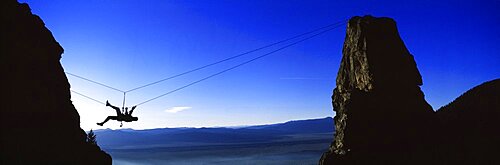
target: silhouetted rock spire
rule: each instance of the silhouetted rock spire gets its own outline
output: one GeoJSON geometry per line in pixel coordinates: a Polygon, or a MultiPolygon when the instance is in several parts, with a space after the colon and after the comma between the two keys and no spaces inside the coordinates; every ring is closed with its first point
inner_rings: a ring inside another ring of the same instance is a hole
{"type": "Polygon", "coordinates": [[[348,25],[343,50],[343,55],[336,82],[336,87],[333,92],[332,102],[336,115],[334,119],[335,123],[335,131],[334,139],[328,151],[321,156],[320,165],[385,164],[436,164],[463,165],[478,164],[483,165],[500,164],[498,157],[500,145],[500,92],[500,79],[487,82],[468,91],[448,105],[441,108],[435,113],[426,101],[420,87],[422,80],[413,57],[406,48],[398,33],[395,22],[389,18],[377,18],[369,16],[350,18],[348,25]]]}
{"type": "Polygon", "coordinates": [[[2,94],[0,114],[1,129],[0,150],[0,164],[111,164],[111,157],[97,146],[86,143],[86,134],[80,127],[79,115],[70,99],[69,83],[59,62],[63,49],[55,39],[39,17],[32,14],[28,4],[20,4],[14,0],[5,0],[0,2],[1,14],[1,50],[0,63],[2,79],[2,94]]]}
{"type": "Polygon", "coordinates": [[[410,162],[421,161],[423,157],[412,157],[416,154],[420,155],[431,152],[429,146],[421,145],[422,142],[429,141],[432,132],[433,112],[432,107],[424,100],[424,96],[419,87],[422,83],[421,77],[413,57],[406,48],[398,33],[395,22],[389,18],[377,18],[369,16],[363,17],[354,17],[349,20],[343,50],[343,55],[337,78],[337,85],[332,96],[334,109],[336,113],[335,122],[335,138],[328,152],[323,155],[320,164],[349,164],[358,163],[365,164],[379,162],[407,164],[410,162]]]}

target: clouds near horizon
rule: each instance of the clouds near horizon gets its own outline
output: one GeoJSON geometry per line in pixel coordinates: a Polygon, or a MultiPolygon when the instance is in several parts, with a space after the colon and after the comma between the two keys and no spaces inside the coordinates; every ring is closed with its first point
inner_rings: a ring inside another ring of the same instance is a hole
{"type": "Polygon", "coordinates": [[[178,107],[174,107],[166,109],[165,112],[171,113],[175,113],[187,110],[192,108],[193,107],[183,106],[176,106],[178,107]]]}

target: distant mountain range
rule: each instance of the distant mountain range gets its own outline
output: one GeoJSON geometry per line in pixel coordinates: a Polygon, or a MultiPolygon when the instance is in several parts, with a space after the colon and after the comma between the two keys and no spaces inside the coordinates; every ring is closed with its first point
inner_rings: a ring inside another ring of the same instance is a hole
{"type": "Polygon", "coordinates": [[[298,141],[305,139],[309,140],[320,139],[329,139],[333,138],[334,127],[333,126],[333,120],[330,116],[326,118],[292,121],[283,123],[266,125],[248,126],[233,128],[224,127],[204,128],[163,128],[143,130],[124,129],[114,130],[109,129],[99,130],[95,130],[97,137],[98,144],[105,149],[133,149],[159,147],[175,147],[192,146],[215,145],[253,144],[258,143],[271,143],[297,140],[298,141]]]}

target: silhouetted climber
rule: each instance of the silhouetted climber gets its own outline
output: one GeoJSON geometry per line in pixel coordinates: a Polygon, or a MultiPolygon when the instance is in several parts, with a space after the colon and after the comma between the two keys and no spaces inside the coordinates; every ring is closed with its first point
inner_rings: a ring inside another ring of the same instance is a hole
{"type": "Polygon", "coordinates": [[[137,117],[133,117],[132,114],[136,106],[133,106],[129,112],[127,107],[123,107],[121,111],[120,108],[119,108],[110,104],[107,100],[106,102],[106,106],[109,106],[115,110],[117,114],[117,116],[108,116],[103,122],[99,123],[96,124],[102,126],[103,126],[103,124],[110,120],[124,121],[127,122],[137,121],[138,119],[137,117]]]}

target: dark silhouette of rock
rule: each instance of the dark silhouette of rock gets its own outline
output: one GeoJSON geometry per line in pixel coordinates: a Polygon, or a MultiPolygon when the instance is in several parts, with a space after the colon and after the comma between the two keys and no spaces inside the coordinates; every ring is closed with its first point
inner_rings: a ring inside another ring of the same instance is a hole
{"type": "Polygon", "coordinates": [[[440,122],[440,133],[441,138],[438,145],[440,152],[438,157],[450,159],[441,159],[441,164],[459,164],[468,165],[473,164],[477,165],[488,164],[500,164],[500,158],[497,157],[500,152],[500,79],[496,79],[477,86],[466,92],[449,104],[440,108],[437,112],[440,122]]]}
{"type": "Polygon", "coordinates": [[[395,22],[389,18],[376,18],[369,16],[363,17],[354,17],[349,21],[343,49],[343,55],[337,78],[337,86],[334,91],[332,104],[336,112],[335,123],[335,138],[328,152],[323,155],[320,164],[359,164],[382,163],[407,164],[411,162],[421,161],[422,157],[414,157],[414,155],[422,155],[432,150],[426,146],[420,145],[420,143],[432,139],[427,132],[432,131],[433,111],[431,106],[426,102],[419,86],[422,85],[422,80],[412,56],[406,48],[398,33],[395,22]]]}
{"type": "Polygon", "coordinates": [[[466,93],[452,103],[442,108],[436,114],[426,101],[420,87],[422,80],[413,57],[406,48],[398,33],[395,22],[389,18],[377,18],[369,16],[350,18],[348,25],[343,50],[343,55],[336,82],[337,85],[333,92],[332,101],[335,113],[335,131],[334,139],[328,151],[322,155],[319,164],[324,165],[379,164],[487,164],[496,163],[494,156],[499,153],[500,126],[499,85],[498,81],[489,82],[466,93]]]}
{"type": "Polygon", "coordinates": [[[111,157],[100,149],[97,145],[92,145],[86,142],[86,134],[80,127],[79,115],[70,99],[70,86],[59,61],[63,50],[39,17],[33,14],[27,4],[20,4],[14,0],[3,0],[1,4],[1,56],[2,94],[0,116],[1,128],[0,151],[0,164],[111,164],[111,157]]]}

